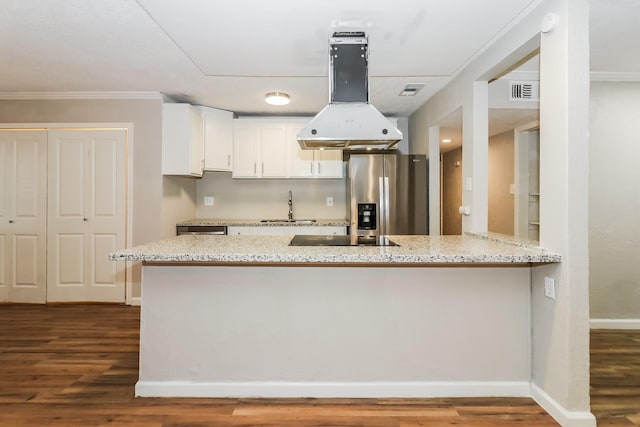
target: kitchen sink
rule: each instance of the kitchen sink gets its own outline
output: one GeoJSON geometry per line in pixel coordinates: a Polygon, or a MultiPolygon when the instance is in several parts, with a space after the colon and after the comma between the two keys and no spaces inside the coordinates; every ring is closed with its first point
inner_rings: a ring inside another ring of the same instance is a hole
{"type": "Polygon", "coordinates": [[[312,219],[264,219],[260,221],[263,223],[284,223],[303,224],[312,224],[316,222],[316,220],[312,219]]]}

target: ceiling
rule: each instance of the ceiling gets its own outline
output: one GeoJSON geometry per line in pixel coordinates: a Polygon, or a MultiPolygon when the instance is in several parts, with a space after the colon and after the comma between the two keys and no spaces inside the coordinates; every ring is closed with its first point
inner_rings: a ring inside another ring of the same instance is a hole
{"type": "MultiPolygon", "coordinates": [[[[0,92],[7,99],[7,92],[160,92],[174,99],[230,110],[241,114],[315,114],[328,102],[328,38],[333,31],[354,28],[364,29],[369,36],[370,60],[370,101],[385,114],[407,116],[421,106],[459,71],[518,19],[535,0],[395,0],[391,8],[389,1],[375,0],[182,0],[178,2],[171,0],[3,0],[0,18],[0,57],[4,58],[0,71],[0,92]],[[264,101],[264,93],[283,90],[291,95],[291,104],[284,107],[269,106],[264,101]],[[408,83],[424,83],[424,88],[412,97],[398,95],[408,83]]],[[[611,46],[618,46],[625,52],[640,52],[640,42],[636,22],[640,22],[640,0],[592,0],[592,59],[593,69],[602,72],[622,71],[640,74],[640,55],[619,54],[611,46]]]]}

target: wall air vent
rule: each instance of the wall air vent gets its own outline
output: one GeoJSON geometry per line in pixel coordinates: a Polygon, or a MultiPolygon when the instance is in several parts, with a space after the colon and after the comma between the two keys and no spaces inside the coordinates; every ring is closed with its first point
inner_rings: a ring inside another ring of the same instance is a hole
{"type": "Polygon", "coordinates": [[[509,101],[539,101],[539,81],[510,81],[509,90],[509,101]]]}

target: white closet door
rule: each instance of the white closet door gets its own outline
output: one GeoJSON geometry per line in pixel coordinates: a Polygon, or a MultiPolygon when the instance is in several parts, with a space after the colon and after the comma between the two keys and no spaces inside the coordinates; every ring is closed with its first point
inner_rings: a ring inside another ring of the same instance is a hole
{"type": "Polygon", "coordinates": [[[0,301],[31,303],[44,303],[46,296],[46,225],[47,133],[43,130],[30,130],[28,131],[0,131],[0,301]]]}
{"type": "Polygon", "coordinates": [[[108,260],[108,253],[125,247],[126,171],[126,132],[122,130],[57,130],[49,132],[48,218],[47,301],[92,301],[125,302],[125,283],[124,266],[108,260]]]}

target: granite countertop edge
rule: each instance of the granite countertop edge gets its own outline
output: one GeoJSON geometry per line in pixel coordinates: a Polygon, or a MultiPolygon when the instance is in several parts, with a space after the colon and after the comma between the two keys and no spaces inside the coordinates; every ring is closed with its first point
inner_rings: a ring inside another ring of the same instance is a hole
{"type": "Polygon", "coordinates": [[[303,219],[298,219],[302,222],[264,222],[260,219],[248,219],[226,218],[196,218],[177,223],[176,226],[249,226],[272,227],[276,226],[280,227],[284,226],[288,227],[311,226],[348,226],[350,222],[346,219],[315,219],[314,222],[307,222],[303,219]]]}
{"type": "Polygon", "coordinates": [[[444,264],[523,264],[556,263],[562,260],[560,255],[535,246],[514,245],[476,236],[390,236],[401,246],[395,247],[336,247],[326,246],[312,247],[288,246],[292,236],[179,236],[116,252],[110,254],[109,259],[115,261],[139,261],[151,263],[224,263],[259,264],[297,264],[302,263],[325,264],[444,264]]]}

